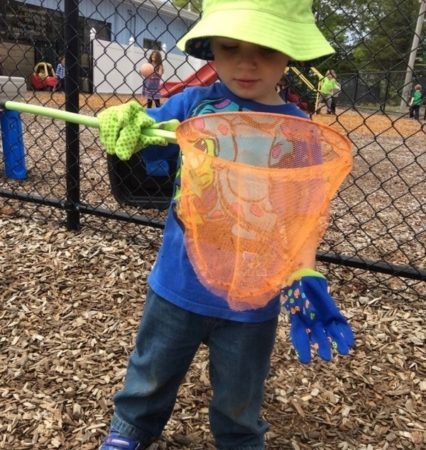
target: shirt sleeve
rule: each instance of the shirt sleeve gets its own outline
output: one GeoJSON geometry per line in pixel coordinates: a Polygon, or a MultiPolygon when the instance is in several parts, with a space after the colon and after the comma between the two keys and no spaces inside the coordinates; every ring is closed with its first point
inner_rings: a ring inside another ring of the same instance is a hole
{"type": "Polygon", "coordinates": [[[182,92],[173,96],[164,103],[161,107],[157,108],[150,108],[145,111],[152,117],[152,118],[158,122],[167,121],[172,119],[176,119],[183,122],[187,117],[187,112],[189,108],[188,96],[186,91],[182,92]]]}
{"type": "MultiPolygon", "coordinates": [[[[140,154],[145,163],[147,174],[153,176],[163,176],[170,175],[171,168],[176,166],[176,162],[179,154],[179,146],[175,144],[170,144],[166,147],[162,146],[150,146],[143,150],[140,154]]],[[[183,122],[187,117],[190,104],[187,92],[184,92],[174,95],[159,108],[150,108],[145,111],[157,122],[161,122],[176,119],[183,122]]]]}

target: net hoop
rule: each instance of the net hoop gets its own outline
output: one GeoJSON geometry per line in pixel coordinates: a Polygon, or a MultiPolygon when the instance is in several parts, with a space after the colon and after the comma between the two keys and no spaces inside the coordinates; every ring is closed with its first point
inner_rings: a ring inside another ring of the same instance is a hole
{"type": "Polygon", "coordinates": [[[305,119],[277,114],[246,112],[231,112],[202,115],[186,120],[177,128],[177,138],[182,153],[181,182],[176,211],[185,228],[185,244],[189,258],[200,281],[212,292],[227,300],[231,308],[238,310],[252,309],[264,306],[279,293],[287,278],[303,264],[301,255],[306,253],[306,245],[317,246],[325,231],[331,199],[351,169],[352,162],[351,145],[348,139],[328,126],[305,119]]]}

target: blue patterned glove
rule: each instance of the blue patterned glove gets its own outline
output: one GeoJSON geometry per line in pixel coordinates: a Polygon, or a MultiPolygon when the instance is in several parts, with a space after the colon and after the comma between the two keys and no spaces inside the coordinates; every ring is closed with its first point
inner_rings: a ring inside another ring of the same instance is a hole
{"type": "Polygon", "coordinates": [[[302,269],[293,274],[291,285],[283,289],[284,307],[289,312],[290,328],[290,338],[301,363],[307,364],[311,362],[311,346],[316,350],[319,357],[327,361],[332,360],[332,349],[343,355],[347,355],[354,344],[354,335],[346,319],[341,313],[329,293],[326,279],[322,274],[310,269],[302,269]]]}

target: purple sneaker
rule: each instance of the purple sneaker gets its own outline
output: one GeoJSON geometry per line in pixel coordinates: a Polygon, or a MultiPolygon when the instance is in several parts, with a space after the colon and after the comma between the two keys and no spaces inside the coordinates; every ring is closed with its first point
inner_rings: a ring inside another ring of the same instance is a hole
{"type": "Polygon", "coordinates": [[[104,442],[99,449],[100,450],[142,450],[142,447],[140,443],[130,438],[122,436],[117,432],[111,432],[107,437],[104,442]]]}

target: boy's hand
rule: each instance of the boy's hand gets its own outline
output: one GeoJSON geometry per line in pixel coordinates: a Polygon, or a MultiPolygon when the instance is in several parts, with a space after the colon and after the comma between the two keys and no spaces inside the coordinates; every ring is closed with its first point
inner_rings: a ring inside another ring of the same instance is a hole
{"type": "Polygon", "coordinates": [[[151,145],[162,145],[166,146],[168,143],[165,138],[161,137],[143,135],[143,129],[154,127],[155,121],[145,111],[142,105],[134,101],[125,104],[109,107],[97,115],[99,120],[100,134],[100,142],[105,148],[107,153],[111,155],[115,155],[122,160],[128,160],[137,152],[151,145]]]}
{"type": "Polygon", "coordinates": [[[347,355],[354,344],[354,335],[346,319],[341,313],[329,293],[326,279],[320,273],[310,269],[302,269],[294,274],[291,285],[283,289],[282,293],[284,297],[284,307],[289,312],[290,328],[290,337],[300,362],[307,364],[311,362],[311,345],[317,352],[319,357],[327,361],[332,360],[332,349],[336,349],[341,355],[347,355]]]}

